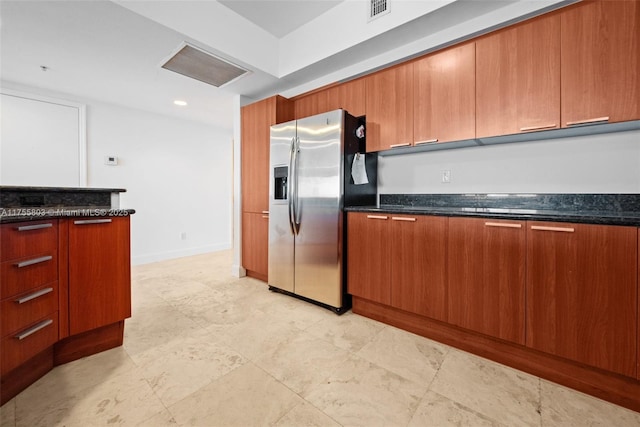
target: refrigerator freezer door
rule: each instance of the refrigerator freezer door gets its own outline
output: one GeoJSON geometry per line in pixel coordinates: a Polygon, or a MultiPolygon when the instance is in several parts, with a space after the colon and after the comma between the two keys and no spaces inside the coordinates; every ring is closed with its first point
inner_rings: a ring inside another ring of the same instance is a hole
{"type": "Polygon", "coordinates": [[[296,171],[297,187],[291,197],[297,197],[295,216],[299,225],[299,231],[295,239],[295,294],[335,307],[342,307],[342,214],[340,206],[343,186],[342,177],[342,127],[345,114],[341,109],[329,113],[297,120],[297,134],[299,141],[299,148],[296,171]]]}
{"type": "Polygon", "coordinates": [[[268,282],[271,286],[294,293],[294,237],[290,220],[290,211],[292,179],[291,175],[290,158],[292,143],[296,135],[295,121],[271,127],[270,166],[269,203],[269,241],[268,264],[268,282]],[[276,192],[275,188],[276,182],[282,183],[282,180],[276,180],[276,167],[279,171],[288,170],[286,198],[276,198],[276,192]]]}

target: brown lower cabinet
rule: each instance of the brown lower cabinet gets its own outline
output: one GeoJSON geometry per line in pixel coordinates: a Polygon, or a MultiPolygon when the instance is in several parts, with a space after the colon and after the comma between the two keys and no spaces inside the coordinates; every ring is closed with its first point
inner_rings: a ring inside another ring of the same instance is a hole
{"type": "Polygon", "coordinates": [[[257,278],[266,282],[268,277],[268,232],[269,218],[268,213],[250,213],[244,212],[242,215],[242,237],[243,259],[243,266],[247,271],[247,275],[253,277],[257,278]]]}
{"type": "Polygon", "coordinates": [[[449,323],[481,333],[523,345],[525,341],[525,221],[511,221],[477,218],[450,218],[448,238],[448,293],[449,323]]]}
{"type": "Polygon", "coordinates": [[[637,377],[638,279],[638,243],[637,228],[630,227],[540,222],[529,222],[527,226],[527,346],[545,352],[609,371],[632,377],[637,377]]]}
{"type": "Polygon", "coordinates": [[[630,408],[640,412],[640,329],[640,303],[638,287],[640,283],[640,231],[637,227],[453,217],[395,215],[381,212],[371,213],[349,212],[348,217],[348,290],[353,296],[354,312],[463,349],[630,408]],[[440,301],[447,301],[444,317],[437,314],[440,301]],[[428,265],[431,260],[442,270],[428,265]],[[438,286],[444,276],[444,285],[438,286]]]}
{"type": "Polygon", "coordinates": [[[445,277],[446,261],[445,257],[447,218],[437,217],[397,215],[375,215],[363,213],[350,213],[348,219],[348,281],[349,293],[377,302],[439,320],[446,320],[446,284],[445,277]]]}

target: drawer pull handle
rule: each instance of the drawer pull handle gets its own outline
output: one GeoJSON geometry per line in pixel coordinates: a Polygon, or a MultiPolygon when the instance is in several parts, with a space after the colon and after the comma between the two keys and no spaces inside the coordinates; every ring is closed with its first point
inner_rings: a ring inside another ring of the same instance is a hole
{"type": "Polygon", "coordinates": [[[50,325],[54,322],[51,318],[41,322],[15,336],[18,340],[22,340],[33,334],[50,325]]]}
{"type": "Polygon", "coordinates": [[[415,222],[416,220],[416,218],[410,217],[392,217],[392,220],[397,221],[415,222]]]}
{"type": "Polygon", "coordinates": [[[415,142],[414,145],[419,145],[426,144],[437,143],[438,141],[438,139],[436,138],[432,139],[431,139],[420,141],[415,142]]]}
{"type": "Polygon", "coordinates": [[[575,230],[574,228],[566,227],[561,227],[541,226],[531,226],[532,231],[533,230],[544,231],[565,232],[573,233],[575,230]]]}
{"type": "Polygon", "coordinates": [[[21,268],[40,263],[48,261],[52,259],[54,257],[50,256],[44,256],[40,257],[25,261],[21,262],[15,264],[16,267],[21,268]]]}
{"type": "Polygon", "coordinates": [[[522,224],[508,223],[507,223],[486,222],[485,221],[485,226],[492,227],[512,228],[516,228],[518,229],[522,228],[522,224]]]}
{"type": "Polygon", "coordinates": [[[110,223],[113,221],[110,219],[96,219],[94,220],[78,220],[74,221],[75,226],[76,225],[84,225],[95,224],[110,223]]]}
{"type": "Polygon", "coordinates": [[[25,303],[34,299],[52,292],[53,288],[49,287],[32,293],[21,298],[15,300],[16,303],[21,304],[25,303]]]}
{"type": "Polygon", "coordinates": [[[608,122],[609,121],[609,117],[607,116],[605,117],[600,117],[591,119],[583,120],[576,121],[566,122],[566,126],[575,126],[593,124],[608,122]]]}
{"type": "Polygon", "coordinates": [[[370,219],[387,220],[388,218],[388,216],[376,215],[367,215],[367,218],[370,219]]]}
{"type": "Polygon", "coordinates": [[[42,224],[38,224],[25,226],[21,226],[17,227],[18,232],[35,230],[41,229],[53,227],[53,224],[51,223],[46,223],[42,224]]]}
{"type": "Polygon", "coordinates": [[[521,126],[520,131],[524,132],[529,131],[541,130],[548,129],[556,128],[557,126],[555,123],[553,124],[537,126],[523,127],[522,128],[521,126]]]}
{"type": "Polygon", "coordinates": [[[267,210],[263,210],[261,213],[264,215],[269,215],[269,211],[267,210]]]}
{"type": "Polygon", "coordinates": [[[411,143],[400,143],[398,144],[391,144],[390,147],[391,148],[407,147],[411,145],[411,143]]]}
{"type": "Polygon", "coordinates": [[[269,219],[269,215],[262,215],[262,218],[267,219],[269,219]]]}

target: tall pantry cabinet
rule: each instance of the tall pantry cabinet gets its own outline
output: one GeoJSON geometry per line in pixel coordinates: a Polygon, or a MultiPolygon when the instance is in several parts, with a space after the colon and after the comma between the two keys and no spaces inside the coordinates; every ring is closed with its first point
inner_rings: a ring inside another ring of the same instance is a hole
{"type": "Polygon", "coordinates": [[[241,108],[241,174],[242,228],[242,264],[247,271],[247,275],[267,282],[268,266],[268,244],[269,174],[270,126],[294,119],[294,106],[292,102],[282,96],[274,96],[241,108]]]}

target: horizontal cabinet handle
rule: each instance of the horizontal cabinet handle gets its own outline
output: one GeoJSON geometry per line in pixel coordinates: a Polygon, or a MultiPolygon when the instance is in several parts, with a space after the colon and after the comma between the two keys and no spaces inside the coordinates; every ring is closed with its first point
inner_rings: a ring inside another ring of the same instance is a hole
{"type": "Polygon", "coordinates": [[[397,144],[392,144],[391,143],[390,148],[394,148],[405,147],[411,146],[411,143],[401,143],[397,144]]]}
{"type": "Polygon", "coordinates": [[[15,264],[16,267],[21,268],[40,263],[48,261],[52,259],[54,257],[50,256],[44,256],[36,258],[29,260],[20,262],[15,264]]]}
{"type": "Polygon", "coordinates": [[[52,324],[54,320],[50,319],[41,322],[15,336],[18,340],[22,340],[35,333],[52,324]]]}
{"type": "Polygon", "coordinates": [[[260,212],[265,215],[269,215],[269,211],[268,210],[264,210],[260,212]]]}
{"type": "Polygon", "coordinates": [[[485,222],[485,226],[492,227],[511,228],[515,228],[519,229],[522,228],[522,224],[510,223],[505,223],[489,222],[485,222]]]}
{"type": "Polygon", "coordinates": [[[572,233],[576,230],[575,229],[570,227],[562,227],[542,226],[531,226],[532,231],[533,230],[544,231],[563,232],[567,232],[572,233]]]}
{"type": "Polygon", "coordinates": [[[78,220],[74,221],[75,226],[76,225],[84,225],[95,224],[110,223],[113,221],[110,219],[96,219],[94,220],[78,220]]]}
{"type": "Polygon", "coordinates": [[[367,215],[367,218],[370,219],[387,220],[388,218],[388,216],[376,215],[367,215]]]}
{"type": "Polygon", "coordinates": [[[602,117],[590,119],[576,121],[566,122],[566,126],[575,126],[591,124],[595,124],[603,122],[608,122],[610,117],[606,116],[602,117]]]}
{"type": "Polygon", "coordinates": [[[415,222],[416,220],[416,218],[410,217],[392,217],[392,220],[397,221],[415,222]]]}
{"type": "Polygon", "coordinates": [[[555,123],[554,124],[544,125],[538,126],[522,127],[521,126],[520,131],[526,132],[524,131],[531,131],[549,129],[556,128],[557,126],[555,123]]]}
{"type": "Polygon", "coordinates": [[[46,223],[42,224],[38,224],[25,226],[21,226],[17,227],[18,232],[35,230],[41,229],[50,228],[54,225],[51,223],[46,223]]]}
{"type": "Polygon", "coordinates": [[[32,293],[21,298],[15,300],[16,303],[21,304],[25,303],[34,299],[52,292],[53,288],[49,287],[32,293]]]}
{"type": "Polygon", "coordinates": [[[414,145],[420,145],[424,144],[437,143],[439,139],[435,138],[434,139],[430,139],[421,141],[414,142],[414,145]]]}
{"type": "Polygon", "coordinates": [[[269,219],[269,216],[267,215],[262,215],[262,218],[267,219],[269,219]]]}

